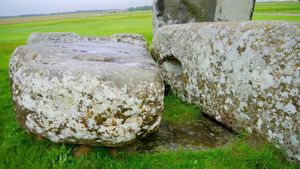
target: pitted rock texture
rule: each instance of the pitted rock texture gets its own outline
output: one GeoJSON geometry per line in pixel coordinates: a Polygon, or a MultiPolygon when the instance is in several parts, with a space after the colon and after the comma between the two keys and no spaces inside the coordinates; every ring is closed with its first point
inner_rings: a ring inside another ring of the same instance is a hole
{"type": "Polygon", "coordinates": [[[227,21],[246,21],[251,20],[255,4],[255,0],[175,0],[154,0],[153,7],[153,17],[154,35],[158,28],[166,25],[175,24],[187,23],[202,22],[227,21]]]}
{"type": "Polygon", "coordinates": [[[58,32],[54,32],[52,33],[32,33],[28,39],[26,44],[31,44],[43,42],[49,42],[53,43],[60,42],[71,42],[69,43],[76,42],[101,42],[105,41],[112,42],[117,42],[128,43],[134,45],[142,46],[146,48],[147,48],[147,43],[142,35],[136,34],[115,34],[111,36],[104,37],[98,36],[79,36],[78,34],[74,33],[68,33],[70,32],[62,33],[58,32]]]}
{"type": "Polygon", "coordinates": [[[27,44],[31,44],[43,42],[55,42],[53,43],[60,42],[77,42],[80,38],[80,36],[75,33],[68,33],[70,32],[62,33],[58,33],[52,32],[54,33],[32,33],[27,40],[27,44]]]}
{"type": "Polygon", "coordinates": [[[227,126],[237,131],[247,131],[264,137],[271,141],[275,141],[282,149],[286,150],[289,157],[300,161],[300,63],[300,23],[276,22],[225,22],[223,23],[200,23],[166,26],[160,29],[154,38],[152,52],[157,61],[164,68],[164,80],[180,98],[188,102],[200,105],[205,109],[207,114],[227,126]]]}
{"type": "Polygon", "coordinates": [[[25,46],[17,47],[10,61],[10,76],[12,83],[13,99],[18,120],[22,127],[35,134],[43,136],[55,142],[91,145],[116,146],[121,146],[131,142],[137,138],[142,138],[153,132],[160,126],[163,109],[164,88],[159,67],[153,60],[144,46],[134,45],[136,40],[121,39],[132,35],[115,35],[125,43],[106,40],[101,41],[99,36],[98,41],[80,40],[87,38],[71,34],[62,36],[52,33],[50,38],[45,33],[34,37],[42,37],[42,40],[31,38],[32,43],[25,46]]]}

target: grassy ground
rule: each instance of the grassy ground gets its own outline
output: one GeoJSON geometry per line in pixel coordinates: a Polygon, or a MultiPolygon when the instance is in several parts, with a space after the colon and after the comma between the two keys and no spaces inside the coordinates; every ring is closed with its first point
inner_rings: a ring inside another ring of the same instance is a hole
{"type": "MultiPolygon", "coordinates": [[[[56,145],[46,141],[38,142],[32,138],[32,136],[20,129],[16,122],[12,108],[11,97],[9,90],[8,69],[9,58],[15,48],[20,45],[25,44],[27,37],[33,32],[75,32],[81,35],[100,35],[105,36],[117,33],[139,33],[144,35],[149,43],[152,41],[152,24],[150,12],[139,12],[135,13],[118,14],[103,16],[93,16],[82,18],[77,17],[65,19],[63,18],[50,19],[46,21],[29,20],[25,23],[15,24],[0,24],[0,139],[0,169],[5,169],[26,168],[30,169],[51,168],[59,169],[62,168],[147,168],[253,168],[298,168],[300,167],[284,160],[282,153],[272,146],[266,145],[259,147],[252,147],[244,136],[237,138],[235,142],[225,147],[199,152],[168,152],[153,154],[119,154],[112,156],[109,154],[107,149],[99,148],[88,156],[77,159],[71,156],[73,145],[56,145]]],[[[190,121],[201,116],[198,109],[194,106],[184,104],[173,96],[167,96],[165,100],[166,108],[164,116],[165,120],[181,122],[190,121]]],[[[286,8],[286,4],[267,5],[258,3],[257,9],[257,13],[273,13],[279,11],[279,13],[299,13],[299,4],[289,4],[286,8]],[[280,8],[285,9],[280,12],[280,8]]],[[[273,16],[259,15],[255,14],[254,19],[277,19],[299,21],[299,16],[292,17],[282,16],[273,16]]]]}
{"type": "Polygon", "coordinates": [[[300,2],[265,2],[263,3],[257,3],[256,7],[255,8],[255,13],[273,13],[290,14],[299,14],[300,12],[300,2]]]}
{"type": "Polygon", "coordinates": [[[256,20],[283,20],[300,22],[300,2],[279,2],[281,3],[275,2],[271,2],[273,3],[267,2],[269,3],[257,3],[254,14],[253,19],[256,20]]]}
{"type": "Polygon", "coordinates": [[[39,16],[31,17],[24,17],[6,18],[0,19],[0,24],[14,24],[19,23],[34,22],[45,21],[61,19],[70,19],[79,18],[83,19],[86,18],[99,16],[98,13],[94,12],[87,13],[83,12],[81,13],[68,14],[50,15],[39,16]]]}

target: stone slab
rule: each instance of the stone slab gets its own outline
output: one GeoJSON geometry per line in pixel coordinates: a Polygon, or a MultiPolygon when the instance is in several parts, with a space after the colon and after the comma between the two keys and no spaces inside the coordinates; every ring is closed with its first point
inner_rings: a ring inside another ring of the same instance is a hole
{"type": "Polygon", "coordinates": [[[13,99],[18,120],[23,128],[30,132],[47,138],[56,143],[67,143],[100,146],[121,146],[129,143],[138,138],[143,138],[156,130],[160,125],[163,108],[164,88],[159,68],[149,54],[144,42],[139,35],[115,35],[111,37],[83,37],[70,33],[52,33],[40,34],[36,33],[30,36],[27,45],[18,47],[13,54],[10,61],[10,77],[12,84],[13,99]]]}
{"type": "Polygon", "coordinates": [[[152,48],[153,55],[164,71],[164,79],[175,94],[179,96],[182,100],[202,106],[207,114],[235,131],[247,131],[273,141],[286,152],[288,156],[300,162],[300,39],[300,24],[289,22],[221,22],[219,23],[202,23],[175,25],[170,25],[159,29],[153,41],[152,48]]]}

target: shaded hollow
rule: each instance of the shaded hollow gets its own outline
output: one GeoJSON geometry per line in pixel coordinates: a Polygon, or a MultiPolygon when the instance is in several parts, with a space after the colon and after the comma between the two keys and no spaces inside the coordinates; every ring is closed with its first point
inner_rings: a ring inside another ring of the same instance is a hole
{"type": "Polygon", "coordinates": [[[182,75],[183,70],[182,69],[182,65],[180,61],[176,58],[174,56],[170,56],[165,58],[162,65],[164,69],[168,74],[172,74],[173,76],[177,77],[181,75],[182,75]]]}

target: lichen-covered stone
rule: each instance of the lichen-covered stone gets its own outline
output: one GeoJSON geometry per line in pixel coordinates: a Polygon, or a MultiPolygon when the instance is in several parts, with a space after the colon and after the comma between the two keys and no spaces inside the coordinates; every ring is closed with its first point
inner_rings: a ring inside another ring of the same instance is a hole
{"type": "Polygon", "coordinates": [[[142,35],[136,34],[115,34],[111,36],[101,37],[103,36],[79,36],[78,34],[74,33],[68,33],[70,32],[62,33],[58,32],[54,32],[52,33],[32,33],[29,37],[27,41],[27,44],[31,44],[43,42],[49,42],[53,43],[60,42],[70,43],[75,42],[101,42],[105,41],[112,42],[117,42],[128,43],[134,45],[142,46],[146,48],[147,47],[147,43],[142,35]]]}
{"type": "Polygon", "coordinates": [[[154,0],[153,7],[153,18],[154,34],[158,28],[165,25],[186,23],[201,22],[227,21],[245,21],[250,20],[252,16],[255,3],[255,0],[154,0]]]}
{"type": "Polygon", "coordinates": [[[225,22],[223,23],[201,23],[166,26],[160,29],[154,38],[153,45],[153,55],[163,68],[165,81],[180,98],[186,101],[200,105],[205,109],[207,114],[227,126],[237,131],[246,131],[263,136],[271,141],[275,141],[282,149],[286,150],[288,156],[299,161],[300,153],[300,88],[299,84],[300,74],[300,23],[278,22],[225,22]]]}
{"type": "Polygon", "coordinates": [[[53,33],[49,34],[33,34],[30,38],[28,45],[19,47],[15,50],[10,62],[10,76],[12,83],[13,99],[18,120],[22,127],[33,133],[43,136],[54,142],[58,142],[90,145],[119,146],[129,143],[137,138],[144,137],[156,130],[160,125],[163,108],[164,89],[159,67],[152,59],[144,46],[147,42],[141,41],[139,36],[127,35],[116,35],[110,38],[93,38],[81,37],[75,34],[66,34],[53,33]],[[132,45],[140,41],[140,45],[132,45]],[[113,39],[117,37],[116,41],[109,39],[113,39]]]}
{"type": "Polygon", "coordinates": [[[32,33],[29,37],[27,41],[27,44],[30,44],[44,42],[44,43],[47,42],[77,42],[80,38],[80,36],[74,33],[58,33],[52,32],[54,33],[32,33]]]}

